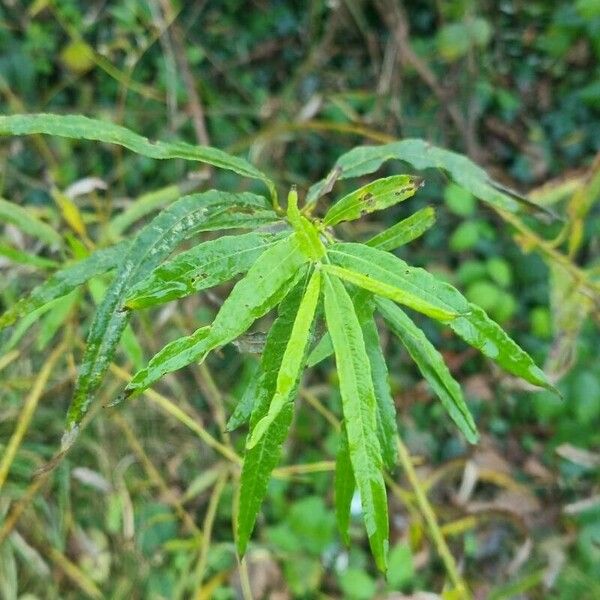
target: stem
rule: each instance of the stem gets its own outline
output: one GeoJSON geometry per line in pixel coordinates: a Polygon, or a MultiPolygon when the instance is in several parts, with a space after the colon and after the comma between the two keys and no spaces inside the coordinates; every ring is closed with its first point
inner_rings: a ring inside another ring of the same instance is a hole
{"type": "Polygon", "coordinates": [[[5,449],[0,462],[0,489],[1,491],[7,477],[13,461],[30,424],[45,386],[57,361],[63,356],[65,349],[65,345],[61,343],[52,353],[43,366],[34,383],[31,390],[24,403],[18,418],[16,427],[5,449]]]}
{"type": "Polygon", "coordinates": [[[443,562],[449,577],[454,587],[460,598],[467,600],[471,598],[470,594],[458,571],[456,563],[450,551],[442,533],[434,511],[426,495],[422,485],[413,466],[408,450],[399,436],[396,439],[399,459],[405,472],[410,484],[413,489],[417,503],[430,531],[430,535],[443,562]]]}

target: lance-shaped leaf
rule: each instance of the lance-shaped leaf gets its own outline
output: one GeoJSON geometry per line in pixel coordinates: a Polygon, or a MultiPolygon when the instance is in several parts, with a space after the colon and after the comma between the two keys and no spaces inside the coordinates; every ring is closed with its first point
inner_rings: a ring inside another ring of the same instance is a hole
{"type": "Polygon", "coordinates": [[[160,209],[192,191],[198,185],[198,181],[189,181],[187,180],[182,183],[168,186],[146,193],[133,200],[126,209],[111,219],[108,225],[108,233],[111,239],[119,238],[128,228],[138,221],[151,213],[160,209]]]}
{"type": "Polygon", "coordinates": [[[246,445],[248,449],[254,448],[273,423],[286,404],[293,401],[292,393],[303,369],[303,363],[320,292],[321,280],[321,274],[319,269],[315,269],[308,285],[300,306],[291,332],[289,341],[285,349],[278,373],[275,392],[271,400],[267,414],[255,424],[246,445]]]}
{"type": "Polygon", "coordinates": [[[8,259],[9,261],[42,269],[47,269],[56,270],[61,264],[53,260],[38,256],[18,249],[6,244],[0,243],[0,255],[8,259]]]}
{"type": "Polygon", "coordinates": [[[229,343],[247,330],[256,319],[260,318],[280,302],[294,283],[303,274],[301,269],[309,260],[300,250],[296,233],[285,239],[281,240],[262,254],[245,276],[235,286],[223,304],[210,328],[202,328],[191,335],[177,339],[166,346],[153,357],[146,368],[135,374],[125,391],[126,396],[142,392],[165,374],[182,368],[201,359],[214,348],[229,343]]]}
{"type": "MultiPolygon", "coordinates": [[[[412,215],[375,236],[365,243],[366,245],[387,251],[391,251],[419,237],[435,223],[435,211],[433,207],[425,207],[412,215]]],[[[321,362],[333,354],[333,349],[329,334],[325,333],[311,352],[307,359],[307,367],[312,367],[321,362]]]]}
{"type": "Polygon", "coordinates": [[[413,196],[422,183],[422,178],[407,175],[397,175],[376,180],[350,193],[342,198],[331,207],[325,216],[323,222],[327,226],[333,226],[343,221],[355,220],[366,214],[385,209],[405,200],[413,196]]]}
{"type": "Polygon", "coordinates": [[[392,254],[360,244],[348,243],[338,243],[330,247],[328,254],[333,265],[324,267],[330,272],[377,295],[384,296],[438,320],[448,321],[469,310],[468,302],[457,290],[448,284],[440,281],[423,269],[412,267],[392,254]]]}
{"type": "Polygon", "coordinates": [[[342,427],[336,460],[334,484],[335,494],[335,506],[336,520],[341,537],[344,544],[349,545],[350,541],[349,536],[349,527],[351,515],[351,505],[356,485],[351,463],[346,430],[342,427]]]}
{"type": "Polygon", "coordinates": [[[494,321],[487,315],[483,309],[476,305],[470,303],[470,312],[466,315],[453,320],[448,324],[453,331],[467,343],[495,362],[506,371],[535,385],[546,388],[560,395],[558,391],[548,380],[544,372],[538,367],[530,356],[494,321]]]}
{"type": "Polygon", "coordinates": [[[416,239],[435,224],[436,217],[434,207],[425,207],[387,229],[367,241],[366,245],[377,248],[384,251],[391,251],[416,239]]]}
{"type": "Polygon", "coordinates": [[[361,499],[364,520],[370,544],[376,563],[381,570],[385,570],[388,545],[388,524],[386,491],[382,473],[382,456],[377,434],[377,407],[370,366],[360,325],[351,299],[341,280],[324,273],[324,300],[326,321],[333,343],[340,386],[344,418],[348,439],[351,464],[361,499]]]}
{"type": "Polygon", "coordinates": [[[395,466],[397,458],[397,442],[396,438],[398,434],[396,419],[396,409],[390,390],[387,367],[381,346],[380,340],[373,314],[374,310],[374,303],[370,294],[361,289],[353,298],[356,313],[361,325],[366,351],[369,359],[377,405],[377,431],[384,461],[387,468],[391,469],[395,466]]]}
{"type": "MultiPolygon", "coordinates": [[[[236,544],[240,555],[244,554],[255,524],[258,513],[267,491],[268,484],[272,471],[279,462],[282,448],[291,424],[293,415],[293,403],[289,402],[285,404],[272,423],[267,434],[260,439],[254,447],[246,448],[240,481],[236,544]]],[[[268,414],[270,404],[277,387],[277,381],[284,354],[289,342],[305,289],[305,281],[300,281],[289,293],[278,308],[278,315],[269,332],[261,362],[254,406],[250,420],[251,432],[258,422],[268,414]]],[[[290,396],[295,396],[299,380],[298,376],[290,396]]]]}
{"type": "Polygon", "coordinates": [[[152,141],[122,126],[78,115],[32,114],[22,115],[0,116],[0,135],[16,135],[45,134],[75,139],[95,140],[125,147],[141,155],[155,159],[172,159],[177,158],[209,164],[223,169],[232,171],[240,175],[260,180],[266,183],[270,190],[274,193],[274,185],[268,177],[245,160],[212,147],[204,146],[196,146],[180,142],[171,143],[158,141],[152,141]]]}
{"type": "Polygon", "coordinates": [[[405,347],[411,357],[434,392],[438,396],[447,412],[470,443],[475,443],[478,439],[477,429],[471,414],[463,398],[460,386],[452,376],[442,357],[425,335],[399,307],[389,300],[379,297],[376,301],[378,308],[392,331],[405,347]]]}
{"type": "Polygon", "coordinates": [[[14,203],[0,198],[0,223],[10,223],[25,233],[35,237],[48,244],[62,245],[62,238],[52,227],[35,217],[26,209],[14,203]]]}
{"type": "Polygon", "coordinates": [[[16,320],[53,301],[68,294],[95,276],[100,275],[116,267],[127,252],[130,242],[122,242],[114,246],[96,251],[88,257],[58,271],[53,274],[42,284],[37,287],[27,296],[21,299],[0,317],[0,329],[13,324],[16,320]]]}
{"type": "Polygon", "coordinates": [[[496,362],[507,371],[524,379],[529,382],[555,391],[542,371],[535,364],[531,357],[514,342],[498,324],[491,320],[481,308],[469,303],[461,293],[449,284],[440,281],[424,270],[410,267],[400,259],[389,253],[357,244],[335,244],[328,253],[333,263],[342,266],[342,270],[326,265],[325,269],[380,296],[386,297],[448,324],[462,339],[496,362]]]}
{"type": "Polygon", "coordinates": [[[455,182],[483,201],[501,209],[516,213],[523,206],[533,213],[544,210],[537,205],[512,193],[507,193],[504,187],[492,180],[482,168],[463,155],[435,146],[421,139],[407,139],[401,141],[375,146],[360,146],[353,149],[339,157],[333,169],[327,177],[310,188],[305,201],[309,204],[315,202],[327,189],[327,183],[334,175],[340,179],[352,178],[375,172],[385,162],[391,160],[400,160],[411,165],[418,170],[433,168],[445,170],[455,182]]]}
{"type": "Polygon", "coordinates": [[[237,236],[226,236],[202,243],[155,268],[151,274],[131,289],[124,304],[131,309],[140,309],[164,303],[175,299],[184,297],[227,281],[238,274],[247,271],[264,251],[281,238],[270,234],[249,233],[237,236]]]}
{"type": "MultiPolygon", "coordinates": [[[[127,289],[145,277],[159,264],[189,235],[214,226],[213,217],[218,221],[225,211],[230,219],[229,212],[234,201],[240,203],[243,209],[264,203],[264,199],[250,194],[231,194],[212,190],[204,193],[187,196],[174,203],[158,215],[140,231],[123,257],[114,279],[96,312],[89,331],[86,348],[81,364],[73,398],[67,416],[66,432],[73,430],[84,417],[114,353],[129,316],[123,305],[127,289]]],[[[71,435],[64,439],[69,442],[75,438],[71,435]]]]}

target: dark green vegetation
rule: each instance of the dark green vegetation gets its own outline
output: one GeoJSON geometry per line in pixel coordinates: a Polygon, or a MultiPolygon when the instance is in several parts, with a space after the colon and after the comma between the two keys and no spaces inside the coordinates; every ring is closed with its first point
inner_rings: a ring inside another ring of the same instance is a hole
{"type": "Polygon", "coordinates": [[[35,1],[28,11],[4,8],[0,89],[7,113],[88,113],[104,120],[42,115],[0,117],[0,133],[3,138],[2,264],[0,363],[2,419],[0,591],[8,599],[29,591],[41,597],[264,597],[275,589],[293,597],[384,597],[396,590],[444,590],[448,597],[597,597],[600,376],[596,360],[598,195],[598,72],[600,8],[590,0],[557,7],[449,3],[436,12],[423,4],[405,14],[395,2],[312,4],[307,12],[282,3],[241,11],[236,2],[214,8],[157,1],[99,6],[35,1]],[[511,190],[535,188],[526,198],[511,190]]]}

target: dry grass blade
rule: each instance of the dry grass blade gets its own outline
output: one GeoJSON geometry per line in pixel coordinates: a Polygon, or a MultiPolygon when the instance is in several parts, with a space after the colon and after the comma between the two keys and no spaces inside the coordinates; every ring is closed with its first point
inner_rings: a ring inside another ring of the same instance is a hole
{"type": "Polygon", "coordinates": [[[0,491],[5,482],[11,466],[30,424],[45,386],[55,365],[60,357],[64,354],[65,346],[61,344],[53,351],[42,367],[38,375],[33,384],[31,391],[27,397],[17,421],[16,427],[0,460],[0,491]]]}

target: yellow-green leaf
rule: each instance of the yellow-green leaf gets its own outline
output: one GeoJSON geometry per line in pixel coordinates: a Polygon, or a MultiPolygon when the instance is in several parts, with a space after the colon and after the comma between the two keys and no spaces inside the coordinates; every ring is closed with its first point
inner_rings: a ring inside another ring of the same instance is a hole
{"type": "Polygon", "coordinates": [[[253,448],[267,431],[287,403],[293,401],[291,394],[301,373],[311,329],[320,293],[321,279],[321,273],[319,269],[315,269],[307,287],[299,308],[290,336],[289,341],[285,349],[277,377],[275,392],[271,400],[267,414],[258,421],[253,428],[246,446],[249,449],[253,448]]]}
{"type": "Polygon", "coordinates": [[[388,208],[413,196],[422,183],[422,178],[407,175],[397,175],[376,180],[346,195],[332,206],[325,216],[323,221],[325,226],[333,226],[340,222],[358,219],[363,215],[388,208]]]}

